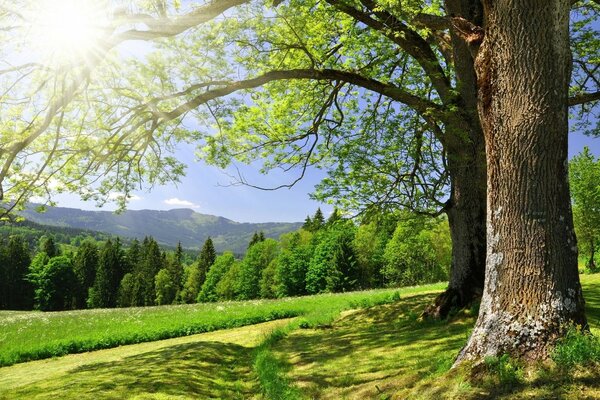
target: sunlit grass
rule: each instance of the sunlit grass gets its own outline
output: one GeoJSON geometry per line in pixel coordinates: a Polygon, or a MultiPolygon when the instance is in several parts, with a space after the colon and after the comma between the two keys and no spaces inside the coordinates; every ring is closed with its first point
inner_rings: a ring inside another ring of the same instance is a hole
{"type": "MultiPolygon", "coordinates": [[[[474,380],[467,369],[449,370],[455,357],[466,341],[477,316],[470,311],[463,311],[449,321],[420,321],[418,317],[424,306],[433,299],[434,295],[415,294],[412,298],[404,296],[400,302],[348,313],[327,329],[296,330],[271,347],[278,361],[286,366],[287,379],[303,393],[305,398],[332,399],[454,399],[501,398],[600,398],[600,365],[589,365],[573,368],[566,375],[556,367],[518,371],[518,366],[508,371],[508,362],[495,370],[515,372],[511,375],[490,373],[482,380],[474,380]],[[516,378],[509,382],[508,375],[516,378]]],[[[581,276],[592,333],[600,334],[600,274],[581,276]]]]}
{"type": "MultiPolygon", "coordinates": [[[[318,324],[323,318],[331,320],[343,309],[392,301],[396,288],[370,291],[330,294],[273,300],[265,300],[138,308],[85,310],[47,313],[35,312],[0,312],[0,365],[9,365],[18,362],[124,345],[163,339],[253,324],[288,317],[302,316],[309,325],[318,324]]],[[[435,284],[422,287],[417,290],[441,290],[446,284],[435,284]]],[[[418,289],[406,289],[407,292],[418,289]]]]}

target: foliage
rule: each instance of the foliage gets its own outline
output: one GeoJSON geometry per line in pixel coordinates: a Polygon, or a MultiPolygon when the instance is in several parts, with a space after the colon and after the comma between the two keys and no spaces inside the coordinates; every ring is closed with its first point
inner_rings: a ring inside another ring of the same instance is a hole
{"type": "Polygon", "coordinates": [[[98,308],[115,307],[117,304],[117,296],[120,283],[124,273],[123,267],[124,261],[124,253],[118,238],[113,242],[110,238],[104,245],[100,251],[98,268],[93,288],[93,296],[89,296],[88,301],[88,306],[92,308],[98,308]]]}
{"type": "Polygon", "coordinates": [[[355,228],[352,222],[348,221],[341,221],[321,232],[318,236],[318,245],[315,247],[314,254],[310,261],[306,276],[306,290],[310,293],[334,292],[351,290],[358,287],[359,272],[352,246],[352,242],[354,238],[355,228]]]}
{"type": "Polygon", "coordinates": [[[384,255],[385,266],[382,272],[387,284],[393,286],[406,286],[447,280],[451,257],[450,239],[445,219],[433,222],[422,217],[406,215],[398,224],[393,236],[387,244],[384,255]]]}
{"type": "Polygon", "coordinates": [[[215,292],[218,299],[223,300],[234,300],[238,298],[240,294],[241,268],[241,262],[236,261],[229,267],[217,284],[215,288],[215,292]]]}
{"type": "Polygon", "coordinates": [[[73,268],[79,283],[79,288],[77,296],[77,308],[84,308],[86,304],[89,290],[94,284],[96,276],[96,272],[98,268],[99,258],[98,248],[96,242],[90,239],[85,239],[80,245],[73,259],[73,268]]]}
{"type": "Polygon", "coordinates": [[[303,295],[307,294],[306,285],[306,276],[309,264],[314,252],[314,246],[311,239],[313,235],[303,229],[303,230],[292,233],[287,247],[282,250],[277,260],[274,282],[275,281],[276,287],[276,295],[279,297],[303,295]]]}
{"type": "Polygon", "coordinates": [[[73,307],[77,293],[77,278],[73,270],[73,266],[71,260],[65,256],[57,256],[50,259],[39,274],[36,275],[35,282],[35,300],[38,309],[44,311],[54,311],[68,309],[73,307]]]}
{"type": "Polygon", "coordinates": [[[217,257],[213,265],[207,274],[206,279],[198,295],[198,302],[214,302],[218,300],[217,289],[217,284],[221,281],[223,277],[229,270],[235,262],[235,258],[231,252],[225,252],[225,253],[217,257]]]}
{"type": "Polygon", "coordinates": [[[595,259],[596,250],[600,242],[600,158],[595,159],[587,146],[583,151],[571,159],[569,167],[569,174],[571,193],[573,204],[573,217],[579,245],[581,249],[587,251],[587,262],[586,266],[592,273],[597,270],[595,259]]]}
{"type": "Polygon", "coordinates": [[[240,266],[239,275],[237,282],[236,298],[242,300],[254,299],[260,297],[260,282],[263,270],[267,268],[272,261],[276,258],[278,250],[278,242],[272,239],[265,239],[254,244],[249,248],[240,266]]]}
{"type": "MultiPolygon", "coordinates": [[[[201,251],[198,257],[197,263],[198,267],[198,277],[197,287],[200,288],[203,284],[206,278],[206,276],[209,270],[214,263],[216,258],[216,254],[212,240],[209,236],[204,243],[201,251]]],[[[197,290],[193,297],[195,298],[199,292],[197,290]]]]}
{"type": "Polygon", "coordinates": [[[175,299],[177,291],[177,288],[169,271],[169,270],[163,268],[156,274],[155,279],[156,298],[155,303],[157,305],[165,305],[172,304],[175,299]]]}
{"type": "Polygon", "coordinates": [[[5,246],[0,247],[0,309],[24,310],[33,308],[33,287],[27,278],[31,261],[27,244],[21,236],[11,236],[5,246]]]}

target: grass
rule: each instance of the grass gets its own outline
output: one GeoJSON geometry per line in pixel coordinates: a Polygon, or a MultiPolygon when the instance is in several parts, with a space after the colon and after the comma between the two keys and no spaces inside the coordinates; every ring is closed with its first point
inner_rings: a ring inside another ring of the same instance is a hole
{"type": "MultiPolygon", "coordinates": [[[[542,365],[526,369],[504,356],[486,360],[486,373],[477,378],[466,368],[450,370],[455,356],[466,341],[477,317],[472,310],[463,311],[448,321],[420,321],[415,317],[434,296],[430,294],[417,294],[406,297],[403,292],[402,300],[397,303],[344,313],[329,329],[307,329],[294,331],[270,347],[282,369],[287,371],[287,379],[308,399],[456,399],[503,398],[569,399],[600,398],[600,366],[589,353],[593,346],[581,345],[581,337],[565,342],[570,346],[566,351],[571,360],[581,357],[585,362],[573,362],[568,370],[556,365],[542,365]]],[[[600,334],[600,274],[581,276],[592,333],[600,334]]]]}
{"type": "MultiPolygon", "coordinates": [[[[0,399],[58,398],[65,399],[107,399],[111,398],[158,399],[224,398],[229,399],[476,399],[487,398],[510,399],[571,399],[600,398],[600,366],[581,337],[565,341],[569,368],[551,363],[525,368],[504,356],[486,360],[484,374],[476,374],[465,368],[450,370],[455,356],[466,341],[475,321],[475,309],[460,312],[448,321],[420,321],[418,315],[444,285],[400,290],[402,299],[386,304],[397,299],[393,291],[365,292],[363,298],[356,293],[331,296],[316,296],[297,300],[312,302],[300,317],[233,329],[19,364],[0,369],[0,399]],[[368,308],[341,310],[359,306],[368,308]]],[[[600,335],[600,274],[581,276],[592,333],[600,335]]]]}
{"type": "Polygon", "coordinates": [[[273,331],[289,323],[287,319],[232,329],[128,346],[18,364],[0,369],[0,400],[27,399],[193,399],[204,398],[239,399],[248,399],[260,392],[259,382],[252,368],[255,348],[273,331]]]}
{"type": "MultiPolygon", "coordinates": [[[[361,305],[373,305],[392,301],[397,298],[394,289],[319,295],[275,300],[267,300],[137,308],[85,310],[62,312],[0,312],[0,367],[21,362],[131,344],[165,339],[259,323],[284,318],[301,316],[308,326],[319,320],[323,323],[329,322],[342,310],[361,305]]],[[[416,289],[406,289],[407,293],[413,290],[440,290],[445,284],[435,284],[416,289]]]]}

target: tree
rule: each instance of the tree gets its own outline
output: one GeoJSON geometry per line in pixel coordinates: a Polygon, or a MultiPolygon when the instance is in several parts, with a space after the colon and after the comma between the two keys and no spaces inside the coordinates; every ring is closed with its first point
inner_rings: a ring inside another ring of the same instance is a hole
{"type": "Polygon", "coordinates": [[[156,275],[155,279],[155,283],[156,295],[155,304],[162,305],[171,304],[174,300],[177,292],[177,288],[168,269],[161,269],[156,275]]]}
{"type": "Polygon", "coordinates": [[[306,284],[306,277],[309,263],[313,255],[314,249],[311,233],[302,229],[301,231],[293,232],[287,245],[283,242],[286,237],[282,237],[282,250],[279,255],[276,264],[275,279],[277,286],[276,293],[277,297],[307,295],[306,284]]]}
{"type": "Polygon", "coordinates": [[[449,242],[449,235],[434,229],[446,221],[437,221],[415,215],[404,214],[401,218],[392,237],[386,245],[384,256],[385,265],[382,271],[386,284],[392,286],[408,286],[443,281],[447,279],[450,262],[449,243],[444,246],[446,251],[437,251],[446,238],[449,242]]]}
{"type": "Polygon", "coordinates": [[[1,247],[0,264],[0,285],[4,286],[0,288],[0,307],[5,309],[20,310],[29,310],[33,308],[33,287],[27,278],[31,261],[28,246],[22,236],[10,236],[6,245],[1,247]]]}
{"type": "Polygon", "coordinates": [[[117,307],[130,307],[135,305],[135,298],[137,282],[133,274],[131,273],[126,273],[120,283],[118,291],[117,300],[117,307]]]}
{"type": "Polygon", "coordinates": [[[600,239],[600,159],[595,159],[591,153],[589,148],[585,147],[583,152],[573,158],[570,163],[569,172],[571,187],[571,192],[573,203],[573,212],[575,228],[579,242],[580,249],[587,249],[589,256],[586,266],[590,271],[596,271],[597,267],[595,261],[595,256],[597,244],[600,239]]]}
{"type": "Polygon", "coordinates": [[[73,269],[78,280],[80,289],[77,295],[77,308],[84,308],[86,305],[89,289],[93,286],[96,276],[96,272],[98,268],[99,256],[96,242],[91,239],[86,239],[81,243],[73,260],[73,269]]]}
{"type": "Polygon", "coordinates": [[[98,267],[94,284],[88,297],[88,306],[91,308],[104,308],[115,307],[117,304],[117,298],[120,284],[123,277],[124,254],[118,237],[115,241],[108,239],[100,251],[99,256],[98,267]]]}
{"type": "Polygon", "coordinates": [[[557,340],[562,337],[570,324],[587,327],[583,298],[577,267],[577,249],[571,210],[567,168],[568,92],[571,68],[571,54],[569,50],[569,18],[570,0],[537,1],[518,3],[484,1],[484,28],[473,27],[466,38],[477,50],[476,62],[479,85],[478,106],[485,134],[488,170],[488,236],[485,286],[479,316],[474,330],[457,361],[481,359],[486,356],[507,354],[524,359],[534,360],[548,357],[557,340]]]}
{"type": "Polygon", "coordinates": [[[173,282],[176,292],[178,292],[181,290],[183,283],[184,268],[183,265],[183,250],[180,242],[179,241],[175,253],[168,264],[169,272],[173,282]]]}
{"type": "MultiPolygon", "coordinates": [[[[206,278],[207,274],[211,267],[214,263],[216,258],[216,252],[212,240],[209,236],[204,243],[200,253],[197,260],[199,273],[197,277],[198,281],[196,285],[199,289],[203,284],[206,278]]],[[[194,300],[198,294],[198,290],[193,296],[194,300]]]]}
{"type": "Polygon", "coordinates": [[[217,290],[217,286],[224,276],[235,263],[235,259],[232,252],[226,252],[216,258],[214,263],[207,275],[198,297],[198,302],[213,302],[218,300],[217,290]]]}
{"type": "Polygon", "coordinates": [[[47,263],[37,277],[35,292],[35,298],[38,309],[45,311],[56,311],[72,309],[75,305],[78,284],[77,279],[73,271],[71,260],[65,256],[56,256],[47,263]]]}
{"type": "MultiPolygon", "coordinates": [[[[345,201],[391,204],[428,209],[435,205],[448,214],[453,242],[453,266],[449,288],[439,301],[463,306],[481,293],[485,248],[485,156],[482,131],[476,108],[477,88],[472,52],[459,36],[467,21],[481,26],[482,6],[479,1],[416,2],[363,0],[353,3],[337,0],[252,3],[246,0],[222,0],[204,4],[181,16],[176,1],[157,8],[146,2],[135,5],[106,27],[102,45],[84,62],[65,65],[49,78],[46,66],[27,63],[7,71],[5,76],[19,83],[5,96],[7,105],[16,98],[30,97],[33,104],[50,102],[46,113],[35,114],[35,118],[2,130],[19,134],[6,136],[6,158],[0,174],[0,185],[21,166],[29,151],[43,148],[44,162],[26,171],[37,179],[20,180],[21,172],[14,175],[15,185],[2,193],[21,205],[32,192],[45,194],[44,183],[64,169],[60,179],[70,190],[79,190],[84,197],[106,199],[110,191],[122,190],[116,200],[123,206],[136,179],[157,183],[184,173],[175,159],[161,156],[160,146],[169,148],[171,139],[199,138],[199,132],[180,130],[183,117],[193,110],[200,119],[217,118],[221,135],[208,134],[202,152],[213,164],[226,165],[233,155],[243,161],[264,159],[266,172],[271,168],[299,169],[301,179],[307,166],[320,164],[332,173],[331,190],[315,194],[345,201]],[[109,53],[126,40],[153,40],[182,34],[160,50],[161,54],[145,65],[137,59],[118,63],[118,69],[124,76],[114,88],[109,53]],[[89,126],[95,140],[80,134],[61,142],[61,129],[65,123],[89,126]],[[234,97],[229,105],[222,98],[231,93],[263,87],[252,94],[254,107],[234,97]],[[234,7],[239,7],[235,18],[219,19],[208,29],[195,29],[234,7]],[[22,96],[23,86],[46,88],[51,92],[30,89],[38,96],[22,96]],[[54,77],[59,84],[38,85],[39,75],[47,82],[54,77]],[[86,180],[104,180],[96,189],[86,185],[86,180]],[[192,69],[200,56],[205,68],[192,69]],[[247,72],[246,78],[234,82],[240,71],[247,72]],[[265,12],[265,7],[276,7],[276,12],[265,12]],[[355,93],[363,100],[360,108],[355,93]],[[346,157],[365,154],[369,157],[346,157]]],[[[599,99],[588,82],[589,68],[594,62],[593,34],[575,35],[578,53],[571,106],[599,99]]],[[[30,10],[31,5],[24,0],[1,16],[9,21],[30,10]]],[[[23,28],[3,32],[5,44],[22,42],[23,28]]],[[[590,17],[573,31],[589,30],[590,17]]],[[[590,6],[591,2],[574,2],[576,8],[590,6]]]]}
{"type": "Polygon", "coordinates": [[[351,290],[357,288],[359,277],[359,270],[355,255],[352,246],[356,229],[351,221],[342,221],[317,235],[317,243],[306,273],[306,289],[308,293],[337,292],[351,290]]]}
{"type": "Polygon", "coordinates": [[[248,248],[248,249],[254,245],[261,242],[265,240],[264,234],[261,230],[260,232],[254,232],[254,233],[249,243],[248,248]]]}
{"type": "Polygon", "coordinates": [[[136,305],[145,306],[154,305],[156,299],[155,278],[157,274],[164,266],[165,262],[157,242],[151,237],[146,237],[142,243],[141,248],[140,261],[136,269],[134,269],[134,274],[139,281],[139,291],[136,297],[136,305]]]}
{"type": "Polygon", "coordinates": [[[45,235],[40,237],[38,246],[40,251],[45,253],[49,258],[53,258],[60,255],[60,250],[55,241],[54,237],[51,235],[45,235]]]}
{"type": "Polygon", "coordinates": [[[260,282],[263,270],[268,267],[271,262],[276,258],[278,250],[278,242],[272,239],[266,239],[251,246],[248,250],[240,266],[240,274],[237,281],[237,298],[241,300],[246,300],[260,297],[260,282]]]}

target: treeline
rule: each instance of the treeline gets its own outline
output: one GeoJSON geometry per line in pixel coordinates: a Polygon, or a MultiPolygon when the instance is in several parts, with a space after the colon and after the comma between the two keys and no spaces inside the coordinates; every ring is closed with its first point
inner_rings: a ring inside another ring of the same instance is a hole
{"type": "Polygon", "coordinates": [[[153,238],[147,237],[141,242],[134,239],[126,249],[118,238],[99,242],[91,238],[83,239],[76,251],[63,251],[55,242],[52,236],[42,236],[32,259],[27,243],[22,236],[12,236],[0,244],[0,307],[4,309],[24,309],[55,310],[140,306],[281,297],[382,287],[414,285],[447,279],[451,258],[451,244],[446,219],[434,219],[407,213],[391,214],[375,214],[362,220],[360,224],[341,217],[337,210],[326,221],[320,209],[314,215],[307,218],[302,229],[281,236],[280,240],[266,239],[261,232],[255,233],[244,256],[238,259],[230,251],[217,256],[211,238],[207,239],[195,260],[188,262],[180,245],[173,251],[164,251],[153,238]]]}

